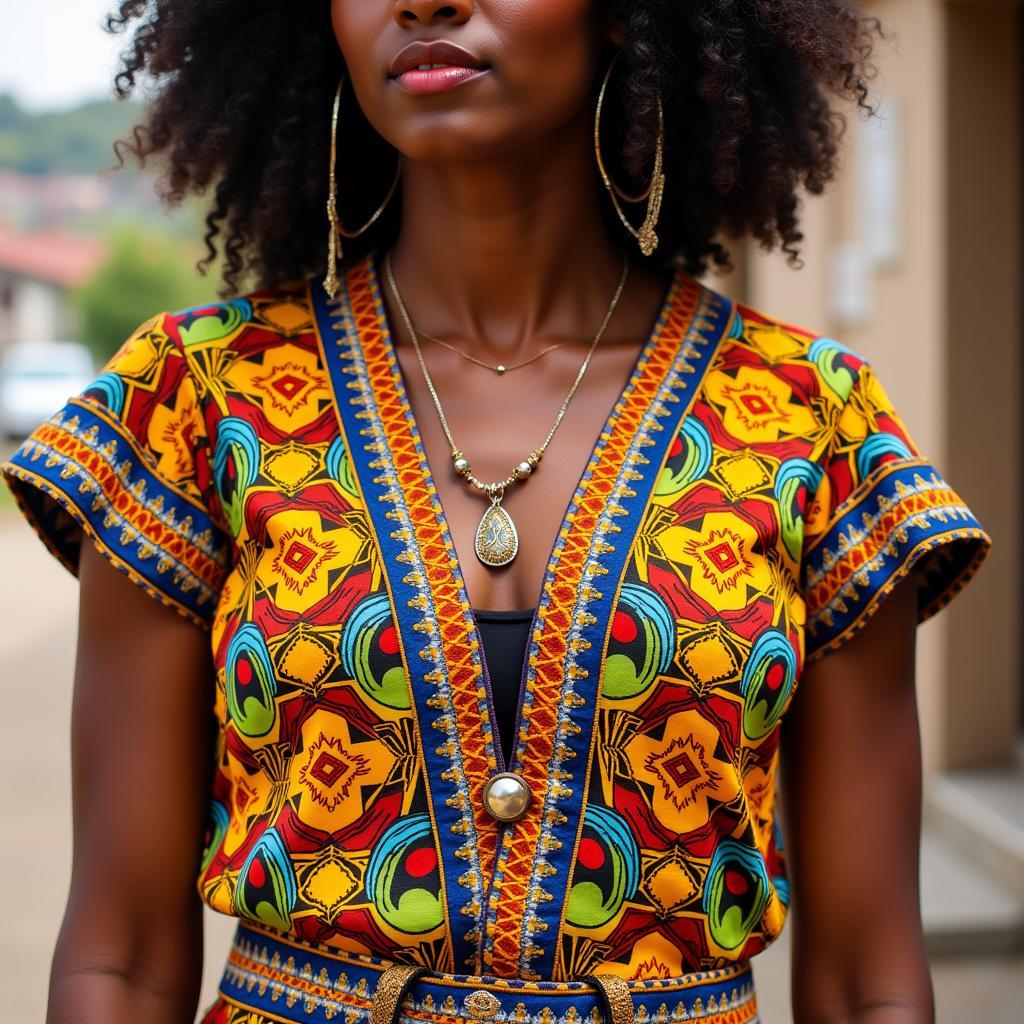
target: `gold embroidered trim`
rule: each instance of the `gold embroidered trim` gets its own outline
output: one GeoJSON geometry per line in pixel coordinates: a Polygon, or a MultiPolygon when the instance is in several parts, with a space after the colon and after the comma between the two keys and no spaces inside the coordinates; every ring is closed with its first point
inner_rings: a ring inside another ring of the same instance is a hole
{"type": "Polygon", "coordinates": [[[379,979],[371,1006],[369,1024],[392,1024],[396,1021],[401,1002],[410,983],[417,975],[423,972],[423,967],[415,965],[394,965],[385,970],[379,979]]]}
{"type": "Polygon", "coordinates": [[[604,1024],[634,1024],[636,1016],[628,984],[624,979],[618,976],[609,974],[594,974],[587,979],[602,990],[605,996],[610,1012],[611,1019],[604,1024]]]}
{"type": "Polygon", "coordinates": [[[463,1003],[466,1013],[471,1017],[477,1020],[488,1020],[496,1015],[501,1007],[500,1000],[492,993],[482,989],[478,989],[466,996],[463,1003]]]}

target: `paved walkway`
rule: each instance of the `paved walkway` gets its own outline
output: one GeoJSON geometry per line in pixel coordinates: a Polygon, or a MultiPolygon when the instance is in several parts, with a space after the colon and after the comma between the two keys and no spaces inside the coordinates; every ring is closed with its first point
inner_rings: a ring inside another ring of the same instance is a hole
{"type": "MultiPolygon", "coordinates": [[[[0,855],[0,877],[6,882],[0,928],[0,1006],[4,1006],[4,1019],[29,1024],[43,1021],[50,954],[63,910],[70,869],[69,726],[78,587],[71,576],[49,556],[34,535],[12,514],[0,514],[0,653],[5,703],[0,720],[0,800],[6,812],[0,855]]],[[[939,962],[934,970],[940,1024],[960,1024],[964,1021],[1007,1022],[1017,1019],[1024,996],[1024,961],[1015,960],[939,962]]],[[[788,1022],[788,952],[785,936],[755,963],[763,1021],[769,1024],[788,1022]]],[[[209,912],[207,922],[207,965],[203,1005],[211,1001],[232,930],[231,920],[209,912]]]]}

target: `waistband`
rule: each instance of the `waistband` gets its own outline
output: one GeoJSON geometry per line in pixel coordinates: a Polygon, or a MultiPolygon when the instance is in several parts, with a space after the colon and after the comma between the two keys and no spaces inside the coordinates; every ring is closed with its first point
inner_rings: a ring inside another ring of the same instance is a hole
{"type": "Polygon", "coordinates": [[[607,986],[589,980],[528,982],[515,979],[427,972],[414,976],[413,970],[311,944],[242,921],[237,929],[219,991],[225,1006],[290,1024],[316,1024],[336,1020],[349,1024],[370,1024],[380,1020],[381,1003],[389,1003],[388,1018],[400,1024],[578,1024],[588,1021],[609,1024],[627,1019],[654,1024],[694,1020],[707,1024],[752,1024],[758,1020],[751,969],[746,960],[725,968],[688,974],[680,977],[627,982],[602,976],[594,980],[614,982],[607,986]]]}

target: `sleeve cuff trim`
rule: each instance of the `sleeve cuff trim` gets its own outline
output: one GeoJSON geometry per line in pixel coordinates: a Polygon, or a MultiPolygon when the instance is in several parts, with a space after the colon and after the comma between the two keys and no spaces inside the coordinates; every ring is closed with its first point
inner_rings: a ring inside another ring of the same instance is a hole
{"type": "Polygon", "coordinates": [[[811,611],[828,605],[834,592],[867,563],[887,548],[892,556],[897,553],[897,546],[906,544],[912,530],[927,533],[942,532],[942,527],[959,524],[966,528],[979,526],[970,510],[929,464],[892,463],[880,468],[890,470],[885,474],[873,475],[873,491],[861,494],[858,500],[845,502],[843,515],[835,517],[832,525],[822,536],[812,553],[805,556],[804,590],[811,611]]]}
{"type": "MultiPolygon", "coordinates": [[[[155,474],[148,460],[141,457],[123,427],[103,416],[97,406],[73,403],[38,428],[12,457],[9,463],[50,480],[61,490],[69,490],[62,482],[77,474],[79,494],[101,494],[116,515],[135,520],[130,524],[153,543],[158,543],[173,556],[178,553],[168,546],[169,532],[206,558],[190,557],[186,568],[204,582],[219,580],[225,556],[221,533],[204,507],[155,474]],[[119,449],[122,445],[129,449],[126,458],[119,449]]],[[[70,492],[67,497],[80,504],[70,492]]]]}
{"type": "Polygon", "coordinates": [[[808,659],[836,648],[867,622],[881,601],[925,555],[948,545],[930,564],[919,580],[919,618],[921,622],[944,606],[970,579],[988,552],[991,541],[968,507],[927,462],[915,460],[888,463],[872,475],[870,492],[859,488],[860,500],[846,502],[844,514],[836,519],[805,565],[803,592],[806,598],[808,659]]]}
{"type": "MultiPolygon", "coordinates": [[[[969,528],[926,538],[906,554],[903,562],[894,567],[889,576],[851,618],[849,614],[842,614],[845,625],[841,626],[825,609],[816,614],[808,624],[807,633],[808,641],[805,662],[809,663],[840,647],[867,624],[884,600],[902,579],[910,574],[925,556],[943,545],[968,543],[970,554],[962,561],[954,574],[944,578],[940,586],[919,593],[918,623],[924,622],[943,608],[965,587],[987,557],[991,544],[989,536],[980,528],[969,528]]],[[[833,610],[842,613],[849,613],[850,608],[841,601],[833,610]]]]}
{"type": "Polygon", "coordinates": [[[69,549],[61,546],[44,526],[40,517],[28,502],[21,485],[32,487],[60,506],[76,522],[98,551],[116,568],[124,573],[150,596],[202,628],[210,628],[212,609],[200,610],[209,599],[200,596],[186,603],[176,599],[165,590],[154,586],[149,579],[126,562],[99,537],[92,524],[63,491],[50,484],[47,480],[8,463],[0,469],[12,491],[20,510],[51,554],[71,573],[77,577],[79,566],[71,559],[69,549]]]}
{"type": "Polygon", "coordinates": [[[804,553],[805,560],[814,560],[814,552],[826,539],[830,539],[843,524],[843,520],[856,513],[858,508],[878,485],[888,477],[897,473],[902,477],[909,477],[923,473],[930,474],[930,482],[947,487],[930,463],[926,459],[918,457],[913,459],[889,460],[876,467],[869,475],[865,477],[835,510],[826,526],[808,543],[804,553]]]}
{"type": "MultiPolygon", "coordinates": [[[[128,566],[171,599],[201,615],[214,602],[225,575],[227,542],[202,509],[166,485],[139,456],[121,429],[97,413],[92,406],[76,405],[72,410],[65,409],[39,428],[2,468],[2,473],[33,487],[59,505],[122,565],[128,566]]],[[[45,509],[20,489],[20,504],[39,532],[49,535],[50,550],[61,549],[58,524],[46,522],[45,509]]],[[[66,544],[60,559],[70,568],[72,550],[66,544]]]]}

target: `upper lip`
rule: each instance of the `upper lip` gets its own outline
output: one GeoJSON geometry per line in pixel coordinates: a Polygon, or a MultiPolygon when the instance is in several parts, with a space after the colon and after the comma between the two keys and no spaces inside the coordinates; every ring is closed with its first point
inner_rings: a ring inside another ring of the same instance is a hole
{"type": "Polygon", "coordinates": [[[414,41],[405,46],[393,59],[390,70],[392,77],[396,77],[423,64],[438,64],[478,69],[486,66],[484,62],[466,50],[452,43],[445,41],[414,41]]]}

